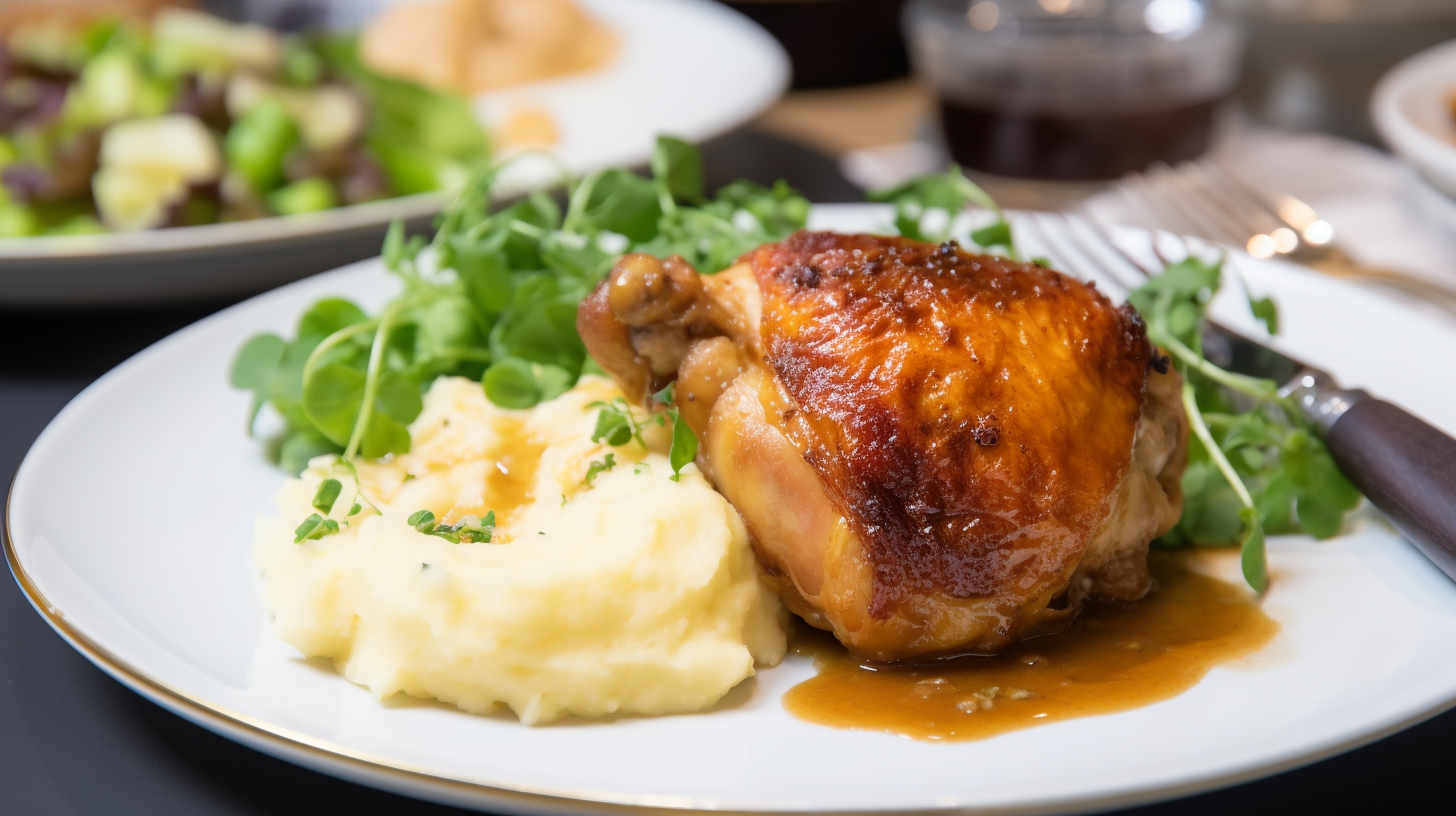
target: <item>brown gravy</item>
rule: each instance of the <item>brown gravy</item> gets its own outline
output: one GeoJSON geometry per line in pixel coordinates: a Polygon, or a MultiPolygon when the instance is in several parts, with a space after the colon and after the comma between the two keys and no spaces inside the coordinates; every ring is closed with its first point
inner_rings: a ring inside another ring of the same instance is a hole
{"type": "MultiPolygon", "coordinates": [[[[499,526],[505,527],[516,512],[532,500],[536,473],[546,445],[527,435],[523,421],[513,418],[496,419],[499,443],[489,452],[491,461],[485,476],[484,502],[479,504],[458,505],[450,509],[441,520],[445,523],[454,523],[467,514],[482,516],[489,511],[494,511],[499,526]]],[[[496,539],[497,543],[504,543],[510,540],[507,534],[496,539]]]]}
{"type": "Polygon", "coordinates": [[[494,452],[497,461],[487,472],[487,495],[491,497],[491,506],[501,524],[531,500],[536,474],[545,446],[527,434],[523,423],[517,422],[514,426],[502,431],[500,444],[494,452]]]}
{"type": "Polygon", "coordinates": [[[785,708],[799,719],[827,726],[879,731],[930,741],[970,741],[1056,721],[1132,709],[1173,697],[1193,686],[1213,667],[1250,654],[1272,641],[1280,625],[1266,615],[1248,589],[1193,571],[1187,554],[1155,552],[1149,558],[1157,588],[1133,607],[1093,604],[1064,632],[1021,643],[1001,655],[910,665],[874,664],[856,659],[825,632],[802,627],[793,645],[795,652],[813,657],[818,675],[792,688],[784,697],[785,708]]]}

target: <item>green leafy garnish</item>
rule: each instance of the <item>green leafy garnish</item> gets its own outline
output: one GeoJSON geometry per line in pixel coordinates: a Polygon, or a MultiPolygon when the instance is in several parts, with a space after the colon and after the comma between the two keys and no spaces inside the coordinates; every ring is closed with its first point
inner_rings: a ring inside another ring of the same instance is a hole
{"type": "Polygon", "coordinates": [[[668,457],[673,470],[671,481],[680,481],[680,471],[696,458],[699,441],[686,423],[681,420],[679,411],[673,404],[676,383],[671,384],[654,394],[649,401],[649,407],[661,407],[639,422],[625,398],[617,397],[609,401],[595,401],[586,407],[599,409],[596,424],[591,438],[592,442],[604,442],[615,447],[625,445],[634,440],[643,447],[648,446],[642,431],[651,426],[663,427],[671,421],[673,428],[668,457]]]}
{"type": "Polygon", "coordinates": [[[452,525],[437,523],[434,514],[428,510],[419,510],[409,516],[406,522],[420,533],[439,537],[454,543],[491,543],[496,525],[495,511],[489,511],[484,518],[467,515],[452,525]]]}
{"type": "MultiPolygon", "coordinates": [[[[1147,322],[1149,340],[1168,353],[1184,380],[1183,401],[1193,433],[1189,443],[1189,463],[1182,480],[1184,511],[1178,525],[1157,543],[1164,546],[1240,544],[1244,575],[1250,586],[1261,592],[1268,586],[1265,535],[1304,531],[1319,539],[1336,536],[1343,527],[1344,515],[1358,503],[1360,495],[1339,470],[1311,424],[1288,399],[1280,395],[1277,382],[1233,373],[1208,362],[1201,349],[1207,306],[1220,287],[1223,259],[1209,261],[1191,256],[1172,264],[1128,297],[1147,322]]],[[[1249,299],[1251,311],[1271,332],[1278,327],[1277,313],[1270,299],[1249,299]]]]}
{"type": "Polygon", "coordinates": [[[607,453],[603,460],[595,460],[590,463],[588,470],[584,478],[584,484],[590,487],[595,478],[602,473],[609,471],[616,465],[615,454],[611,453],[607,453]]]}
{"type": "Polygon", "coordinates": [[[653,396],[653,402],[668,406],[659,416],[664,416],[673,423],[673,432],[671,446],[667,455],[674,474],[668,478],[675,482],[679,481],[681,470],[695,459],[698,449],[698,439],[691,429],[681,419],[679,411],[673,404],[675,397],[675,383],[670,383],[667,387],[653,396]]]}
{"type": "Polygon", "coordinates": [[[623,397],[615,397],[609,401],[596,401],[589,403],[587,408],[599,408],[595,427],[591,437],[592,442],[605,442],[609,445],[619,447],[634,439],[645,448],[646,444],[641,432],[649,420],[639,423],[635,418],[630,404],[623,397]]]}
{"type": "Polygon", "coordinates": [[[894,228],[904,237],[940,244],[953,238],[954,220],[970,203],[987,210],[995,217],[993,222],[971,232],[969,240],[987,251],[997,250],[1011,258],[1018,258],[1010,225],[1004,213],[992,197],[965,176],[958,165],[952,164],[944,174],[919,177],[893,188],[871,192],[867,197],[872,201],[892,203],[895,207],[894,228]]]}
{"type": "MultiPolygon", "coordinates": [[[[500,167],[478,171],[442,215],[433,240],[406,236],[402,224],[392,224],[381,250],[385,264],[403,285],[403,290],[374,318],[346,299],[320,299],[300,318],[291,341],[270,333],[253,337],[239,352],[232,369],[233,386],[253,392],[250,418],[266,403],[281,415],[287,429],[271,450],[281,466],[299,473],[313,457],[334,454],[347,461],[409,452],[408,426],[421,411],[420,393],[439,376],[463,376],[481,381],[486,397],[501,407],[528,408],[562,394],[593,366],[575,329],[576,307],[626,251],[681,254],[704,273],[716,272],[761,243],[782,239],[805,224],[809,203],[783,184],[768,188],[741,181],[726,186],[710,199],[703,194],[701,159],[695,147],[665,136],[658,141],[651,179],[618,168],[591,174],[571,186],[565,210],[540,191],[492,212],[489,197],[500,167]]],[[[641,435],[623,402],[605,440],[616,446],[641,435]]]]}

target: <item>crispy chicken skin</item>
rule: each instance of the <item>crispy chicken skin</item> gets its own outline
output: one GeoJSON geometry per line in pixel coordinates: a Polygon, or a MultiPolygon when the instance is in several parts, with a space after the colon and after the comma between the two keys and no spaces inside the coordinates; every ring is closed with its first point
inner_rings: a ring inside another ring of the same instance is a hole
{"type": "Polygon", "coordinates": [[[640,399],[676,378],[680,413],[702,441],[697,464],[744,517],[770,581],[792,610],[864,657],[886,660],[941,654],[990,653],[1070,620],[1086,598],[1136,600],[1148,590],[1147,545],[1179,519],[1187,428],[1177,376],[1151,346],[1136,311],[1114,305],[1092,287],[1039,266],[899,238],[804,232],[760,248],[717,276],[698,276],[682,259],[627,255],[580,308],[577,325],[591,353],[628,393],[640,399]]]}

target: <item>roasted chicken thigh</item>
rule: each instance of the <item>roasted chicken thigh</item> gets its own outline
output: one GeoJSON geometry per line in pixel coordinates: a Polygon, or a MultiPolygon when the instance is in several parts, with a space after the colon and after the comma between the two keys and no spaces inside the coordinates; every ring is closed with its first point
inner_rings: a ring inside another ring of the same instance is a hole
{"type": "Polygon", "coordinates": [[[790,609],[864,657],[886,660],[941,654],[991,653],[1071,619],[1086,599],[1136,600],[1148,590],[1147,545],[1179,519],[1187,429],[1178,376],[1148,342],[1139,315],[1074,279],[1042,267],[899,238],[804,232],[762,247],[718,275],[700,276],[683,259],[627,255],[580,308],[577,326],[591,354],[631,396],[640,400],[673,380],[679,413],[702,441],[697,464],[742,516],[770,580],[790,609]]]}

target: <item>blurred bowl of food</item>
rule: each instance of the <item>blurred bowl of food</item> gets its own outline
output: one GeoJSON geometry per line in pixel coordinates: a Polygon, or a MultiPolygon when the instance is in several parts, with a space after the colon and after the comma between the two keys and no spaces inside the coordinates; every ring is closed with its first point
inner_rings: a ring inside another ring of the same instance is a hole
{"type": "Polygon", "coordinates": [[[646,162],[657,132],[704,140],[749,119],[777,98],[787,84],[787,60],[773,38],[745,18],[708,0],[444,0],[404,3],[270,4],[278,9],[324,11],[329,30],[294,35],[254,22],[234,22],[194,9],[141,0],[122,5],[69,0],[26,13],[0,12],[0,306],[106,306],[236,297],[377,253],[387,224],[398,218],[421,230],[468,175],[522,153],[545,150],[555,158],[515,161],[503,170],[500,189],[517,195],[599,167],[646,162]]]}
{"type": "Polygon", "coordinates": [[[1197,157],[1209,147],[1220,106],[1236,84],[1241,35],[1236,25],[1196,0],[913,0],[906,8],[906,27],[916,70],[936,92],[943,135],[952,158],[971,169],[1001,176],[1064,182],[1112,179],[1159,161],[1172,162],[1197,157]]]}
{"type": "Polygon", "coordinates": [[[1456,196],[1456,40],[1432,48],[1404,61],[1380,80],[1370,100],[1370,115],[1376,131],[1391,150],[1411,165],[1434,187],[1449,196],[1456,196]]]}

